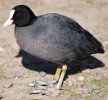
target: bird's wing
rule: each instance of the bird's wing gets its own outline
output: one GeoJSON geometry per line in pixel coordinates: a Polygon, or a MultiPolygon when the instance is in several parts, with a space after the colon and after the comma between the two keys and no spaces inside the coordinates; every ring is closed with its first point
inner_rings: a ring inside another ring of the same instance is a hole
{"type": "Polygon", "coordinates": [[[61,19],[59,19],[61,22],[60,27],[59,31],[60,29],[61,35],[60,33],[62,40],[61,38],[61,43],[70,49],[74,50],[72,51],[75,52],[77,54],[83,54],[87,55],[95,53],[104,53],[104,50],[102,45],[93,35],[83,28],[75,21],[74,20],[67,17],[63,17],[63,19],[61,16],[61,19]],[[63,41],[65,42],[62,42],[63,41]]]}

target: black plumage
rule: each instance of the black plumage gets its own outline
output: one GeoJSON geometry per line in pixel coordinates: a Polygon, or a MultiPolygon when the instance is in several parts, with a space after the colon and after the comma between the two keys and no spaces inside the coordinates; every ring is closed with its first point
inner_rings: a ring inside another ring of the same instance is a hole
{"type": "MultiPolygon", "coordinates": [[[[8,19],[5,23],[3,27],[4,27],[13,23],[14,25],[15,23],[15,36],[18,43],[21,48],[21,49],[34,56],[41,59],[60,64],[62,67],[62,71],[60,67],[58,68],[54,77],[55,77],[55,81],[52,82],[58,82],[56,89],[60,89],[67,70],[67,66],[68,62],[83,58],[92,55],[90,54],[100,53],[104,53],[104,50],[102,44],[90,33],[79,25],[77,22],[70,18],[59,14],[54,13],[50,13],[38,16],[35,16],[33,12],[30,9],[30,8],[24,5],[18,5],[13,8],[8,19]]],[[[36,86],[37,83],[33,83],[32,85],[36,86]]],[[[42,85],[42,83],[39,84],[42,85]]]]}
{"type": "Polygon", "coordinates": [[[80,26],[77,22],[72,19],[62,15],[54,13],[51,13],[38,16],[35,16],[33,12],[28,7],[20,5],[15,7],[14,6],[15,12],[14,16],[13,18],[15,26],[16,24],[15,31],[15,35],[18,43],[21,48],[32,55],[45,60],[62,64],[65,64],[71,61],[84,57],[88,56],[95,53],[104,53],[104,50],[102,44],[92,35],[86,30],[80,26]],[[16,15],[19,14],[19,16],[16,15]]]}

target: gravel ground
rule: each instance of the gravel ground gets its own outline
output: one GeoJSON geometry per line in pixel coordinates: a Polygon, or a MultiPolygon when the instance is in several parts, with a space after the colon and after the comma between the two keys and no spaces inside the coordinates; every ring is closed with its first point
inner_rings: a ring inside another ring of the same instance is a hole
{"type": "Polygon", "coordinates": [[[108,0],[53,0],[55,1],[48,0],[1,0],[0,3],[0,35],[1,33],[0,40],[0,100],[54,100],[61,100],[59,99],[66,100],[108,100],[108,46],[108,11],[107,13],[108,5],[108,0]],[[74,19],[81,24],[84,28],[88,30],[96,37],[101,41],[104,46],[106,51],[104,55],[98,54],[94,55],[91,57],[84,59],[80,61],[71,62],[69,65],[68,71],[67,75],[63,84],[63,90],[61,91],[56,91],[52,94],[43,95],[41,94],[37,94],[29,95],[28,91],[32,90],[35,88],[30,88],[26,85],[30,82],[33,82],[37,80],[46,81],[46,82],[53,79],[54,73],[58,65],[48,62],[42,61],[29,55],[23,51],[20,50],[15,40],[14,35],[14,26],[10,26],[6,28],[2,28],[3,24],[8,17],[10,10],[13,6],[17,5],[20,4],[25,4],[29,6],[34,11],[36,15],[38,15],[50,12],[54,12],[62,14],[74,19]]]}

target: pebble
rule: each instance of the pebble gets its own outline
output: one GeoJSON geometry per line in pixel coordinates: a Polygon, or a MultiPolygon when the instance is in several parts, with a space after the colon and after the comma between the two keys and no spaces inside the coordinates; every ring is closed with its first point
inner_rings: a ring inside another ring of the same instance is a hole
{"type": "Polygon", "coordinates": [[[78,79],[80,81],[84,81],[84,77],[83,76],[79,76],[78,79]]]}
{"type": "Polygon", "coordinates": [[[13,86],[13,82],[6,82],[8,83],[4,83],[3,87],[4,85],[4,88],[9,88],[13,86]]]}
{"type": "Polygon", "coordinates": [[[60,90],[54,90],[52,94],[52,97],[56,97],[60,95],[61,94],[60,90]]]}
{"type": "Polygon", "coordinates": [[[16,77],[20,78],[21,77],[24,75],[21,71],[17,71],[16,73],[16,77]]]}
{"type": "Polygon", "coordinates": [[[46,73],[42,71],[39,73],[41,77],[45,77],[46,75],[46,73]]]}
{"type": "Polygon", "coordinates": [[[5,51],[1,46],[0,48],[0,52],[4,52],[5,51]]]}
{"type": "Polygon", "coordinates": [[[88,85],[84,85],[82,89],[82,92],[86,94],[89,94],[93,92],[93,90],[92,86],[88,85]]]}

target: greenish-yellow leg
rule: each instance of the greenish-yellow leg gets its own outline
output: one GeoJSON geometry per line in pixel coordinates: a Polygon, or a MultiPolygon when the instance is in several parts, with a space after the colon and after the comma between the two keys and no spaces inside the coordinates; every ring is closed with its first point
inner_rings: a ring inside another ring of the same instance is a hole
{"type": "Polygon", "coordinates": [[[67,70],[67,65],[66,64],[62,66],[62,70],[60,78],[58,83],[56,89],[60,89],[62,85],[63,81],[64,78],[67,70]]]}
{"type": "Polygon", "coordinates": [[[57,80],[60,76],[61,71],[61,67],[58,67],[54,76],[54,80],[57,80]]]}

